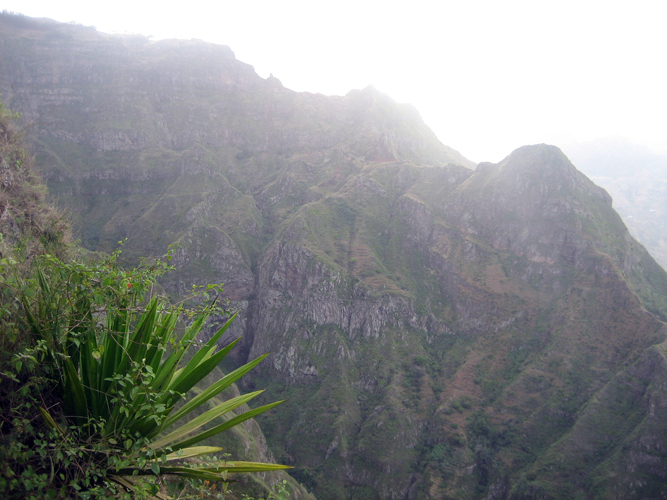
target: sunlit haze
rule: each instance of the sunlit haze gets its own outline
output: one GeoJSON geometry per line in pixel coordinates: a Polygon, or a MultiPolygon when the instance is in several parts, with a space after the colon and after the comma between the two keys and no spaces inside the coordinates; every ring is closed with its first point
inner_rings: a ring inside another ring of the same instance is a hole
{"type": "Polygon", "coordinates": [[[624,137],[667,154],[667,97],[667,72],[664,67],[667,32],[663,27],[667,6],[664,2],[567,1],[549,2],[523,1],[409,2],[351,1],[323,2],[303,1],[193,1],[176,3],[120,0],[108,3],[61,0],[5,0],[0,8],[30,16],[91,25],[104,32],[138,33],[160,38],[196,38],[230,46],[238,59],[254,66],[260,77],[276,76],[286,87],[298,91],[342,95],[371,84],[397,101],[414,104],[441,141],[475,161],[498,161],[520,145],[546,142],[558,145],[610,136],[624,137]]]}

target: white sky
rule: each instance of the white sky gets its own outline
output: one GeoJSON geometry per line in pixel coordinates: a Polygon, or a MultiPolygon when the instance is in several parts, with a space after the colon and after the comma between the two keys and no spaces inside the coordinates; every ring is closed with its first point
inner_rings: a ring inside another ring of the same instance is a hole
{"type": "Polygon", "coordinates": [[[272,73],[289,89],[340,95],[371,84],[398,101],[413,103],[441,141],[475,161],[498,161],[521,145],[545,142],[558,145],[610,136],[624,137],[667,154],[667,4],[664,0],[642,1],[591,0],[527,1],[512,0],[402,1],[311,1],[193,0],[182,2],[120,0],[104,3],[88,0],[1,0],[0,8],[33,16],[92,25],[101,31],[139,33],[157,38],[197,38],[230,46],[240,60],[252,65],[262,78],[272,73]]]}

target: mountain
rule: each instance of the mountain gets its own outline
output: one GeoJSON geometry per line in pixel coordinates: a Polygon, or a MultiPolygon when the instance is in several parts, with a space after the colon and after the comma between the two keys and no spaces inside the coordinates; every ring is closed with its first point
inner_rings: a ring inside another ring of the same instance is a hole
{"type": "Polygon", "coordinates": [[[667,268],[667,208],[665,204],[667,188],[667,156],[655,154],[648,149],[620,139],[604,139],[586,143],[571,145],[566,148],[566,152],[582,171],[611,194],[614,201],[614,208],[619,212],[631,233],[642,243],[663,268],[667,268]]]}
{"type": "Polygon", "coordinates": [[[237,362],[270,351],[270,360],[244,387],[267,387],[268,400],[288,398],[289,402],[259,420],[276,460],[296,466],[292,475],[322,499],[526,499],[591,498],[655,499],[667,497],[666,453],[667,361],[665,354],[667,274],[632,237],[611,204],[611,197],[577,169],[559,149],[545,144],[521,147],[499,163],[475,165],[437,139],[412,106],[398,104],[372,87],[335,97],[291,92],[275,78],[262,79],[227,48],[198,41],[161,41],[106,35],[84,27],[5,15],[0,16],[0,94],[29,123],[37,160],[53,196],[72,213],[81,241],[92,250],[108,250],[125,237],[128,259],[161,254],[173,243],[178,270],[164,285],[176,297],[194,283],[223,282],[232,304],[242,310],[233,335],[244,335],[237,362]]]}
{"type": "Polygon", "coordinates": [[[66,219],[63,214],[45,202],[46,190],[42,181],[35,171],[34,160],[26,149],[23,139],[23,132],[16,124],[13,113],[7,110],[0,100],[0,254],[2,269],[6,272],[7,260],[16,260],[28,262],[36,255],[47,252],[60,257],[67,256],[71,232],[66,219]]]}

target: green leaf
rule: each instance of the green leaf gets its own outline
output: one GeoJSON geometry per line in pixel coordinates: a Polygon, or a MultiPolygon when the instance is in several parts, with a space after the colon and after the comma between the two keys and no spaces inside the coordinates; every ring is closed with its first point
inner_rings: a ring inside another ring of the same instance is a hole
{"type": "Polygon", "coordinates": [[[63,364],[65,370],[64,395],[66,411],[73,411],[78,421],[85,421],[88,414],[88,407],[84,389],[78,375],[70,358],[65,357],[63,364]]]}
{"type": "Polygon", "coordinates": [[[99,379],[98,386],[103,393],[107,394],[111,386],[112,382],[107,380],[113,377],[121,363],[121,361],[126,352],[126,341],[129,336],[129,312],[114,312],[107,318],[106,329],[103,338],[100,339],[104,346],[104,355],[101,364],[101,369],[98,375],[99,379]]]}
{"type": "Polygon", "coordinates": [[[237,343],[239,339],[237,339],[228,346],[210,357],[206,359],[193,369],[182,373],[180,375],[175,381],[170,384],[169,389],[182,394],[186,393],[212,371],[217,366],[218,366],[231,349],[237,343]]]}
{"type": "Polygon", "coordinates": [[[182,353],[176,352],[172,352],[164,363],[160,365],[157,371],[156,377],[153,383],[153,389],[157,392],[161,392],[164,390],[164,386],[170,383],[177,369],[177,364],[180,360],[182,353]]]}
{"type": "Polygon", "coordinates": [[[42,270],[40,269],[39,269],[37,270],[38,280],[41,288],[46,296],[50,296],[50,287],[42,270]]]}
{"type": "Polygon", "coordinates": [[[171,461],[194,457],[206,454],[215,453],[224,450],[220,447],[206,446],[196,446],[198,447],[193,447],[181,449],[176,452],[166,455],[165,461],[171,461]]]}
{"type": "Polygon", "coordinates": [[[160,347],[160,344],[166,345],[170,337],[174,332],[178,319],[177,312],[173,311],[165,317],[161,318],[161,324],[156,330],[152,338],[150,347],[146,355],[146,363],[157,373],[161,365],[162,359],[165,349],[164,347],[160,347]]]}
{"type": "Polygon", "coordinates": [[[187,423],[181,426],[175,431],[160,439],[150,444],[149,448],[156,450],[161,449],[173,442],[199,429],[204,425],[214,419],[246,403],[264,391],[255,391],[255,392],[233,398],[218,405],[187,423]]]}
{"type": "Polygon", "coordinates": [[[264,354],[230,373],[212,385],[188,402],[172,416],[165,421],[164,428],[167,428],[204,403],[231,385],[259,364],[268,354],[264,354]]]}
{"type": "Polygon", "coordinates": [[[43,333],[36,320],[28,304],[26,296],[22,296],[21,300],[26,318],[35,336],[39,339],[43,339],[44,337],[43,333]]]}
{"type": "Polygon", "coordinates": [[[284,400],[268,404],[249,411],[235,417],[226,422],[194,436],[184,441],[169,446],[174,451],[190,446],[227,430],[241,423],[283,403],[284,403],[284,400]]]}
{"type": "MultiPolygon", "coordinates": [[[[162,466],[160,469],[160,473],[174,475],[196,479],[214,481],[224,481],[226,480],[220,472],[203,468],[193,467],[162,466]]],[[[116,474],[119,476],[150,475],[154,474],[152,470],[148,469],[131,467],[127,467],[119,470],[116,474]]]]}
{"type": "Polygon", "coordinates": [[[153,332],[158,315],[158,310],[159,302],[157,297],[153,297],[144,314],[140,318],[138,327],[136,329],[135,333],[131,339],[127,349],[130,361],[140,361],[143,359],[147,349],[150,337],[153,332]]]}
{"type": "MultiPolygon", "coordinates": [[[[218,403],[186,424],[178,426],[180,419],[199,411],[211,400],[260,363],[265,355],[225,375],[174,411],[175,404],[193,387],[211,373],[239,341],[239,338],[220,350],[217,345],[235,318],[235,313],[201,348],[194,342],[215,309],[214,304],[206,304],[179,338],[175,333],[183,307],[169,305],[164,297],[154,295],[140,313],[137,304],[150,290],[156,276],[169,268],[162,262],[155,273],[143,267],[127,271],[118,268],[117,251],[103,262],[91,265],[72,262],[64,263],[55,258],[47,257],[39,261],[48,263],[48,268],[37,268],[21,287],[18,301],[12,302],[12,307],[23,310],[28,325],[53,362],[49,364],[60,379],[66,415],[72,430],[67,436],[74,458],[111,447],[115,451],[108,461],[108,478],[121,484],[131,492],[139,489],[130,476],[167,474],[225,482],[227,472],[284,470],[285,466],[247,462],[231,462],[217,467],[171,467],[165,463],[221,451],[220,447],[194,446],[200,441],[231,428],[281,403],[277,402],[237,415],[232,413],[262,392],[258,391],[218,403]],[[161,431],[174,424],[171,434],[157,439],[161,431]],[[189,362],[182,363],[190,347],[195,350],[189,362]],[[133,283],[132,291],[127,288],[128,279],[133,283]]],[[[40,407],[40,412],[48,426],[64,434],[48,411],[40,407]]],[[[194,289],[198,298],[208,299],[208,291],[221,289],[217,284],[194,289]]],[[[15,364],[33,364],[43,361],[42,351],[35,351],[36,360],[16,359],[15,364]]],[[[167,498],[154,488],[146,498],[167,498]]],[[[76,483],[80,491],[93,483],[76,483]]],[[[40,439],[35,444],[43,447],[40,439]]]]}
{"type": "MultiPolygon", "coordinates": [[[[193,368],[199,365],[204,359],[208,358],[217,345],[218,341],[229,327],[238,314],[238,312],[231,317],[229,319],[207,343],[197,352],[188,365],[188,367],[192,366],[193,368]]],[[[236,339],[225,348],[228,353],[240,339],[236,339]]],[[[185,369],[183,376],[186,376],[188,372],[188,368],[185,369]]]]}
{"type": "Polygon", "coordinates": [[[95,418],[99,418],[98,409],[98,399],[102,394],[97,385],[98,381],[97,372],[99,365],[98,361],[94,358],[93,351],[97,348],[96,343],[96,336],[94,330],[89,330],[84,333],[84,340],[80,350],[80,355],[82,382],[88,404],[92,414],[95,418]]]}
{"type": "Polygon", "coordinates": [[[159,382],[156,378],[155,387],[161,391],[166,390],[166,387],[173,385],[174,381],[178,380],[181,376],[185,367],[178,369],[177,365],[181,360],[203,326],[203,322],[206,316],[200,316],[195,321],[191,327],[187,329],[185,334],[180,341],[179,344],[185,347],[173,353],[168,359],[167,363],[171,363],[168,371],[162,372],[162,369],[159,378],[158,376],[159,382]]]}
{"type": "Polygon", "coordinates": [[[239,473],[262,472],[291,469],[293,467],[284,465],[258,462],[234,461],[229,462],[223,462],[219,467],[213,468],[205,468],[199,470],[216,471],[226,470],[230,473],[239,473]]]}
{"type": "Polygon", "coordinates": [[[48,426],[55,430],[59,433],[61,437],[64,437],[62,431],[51,415],[48,411],[48,410],[42,407],[38,407],[41,414],[48,426]]]}

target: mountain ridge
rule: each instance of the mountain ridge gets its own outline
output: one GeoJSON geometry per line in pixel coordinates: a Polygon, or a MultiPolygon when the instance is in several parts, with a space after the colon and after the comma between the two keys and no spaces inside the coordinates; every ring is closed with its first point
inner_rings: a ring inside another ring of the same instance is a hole
{"type": "Polygon", "coordinates": [[[666,211],[664,206],[665,174],[667,167],[667,157],[653,153],[647,148],[638,146],[627,141],[616,139],[607,139],[576,145],[571,145],[566,148],[567,154],[576,161],[577,165],[598,184],[605,187],[614,198],[614,206],[621,216],[631,232],[647,249],[663,268],[667,267],[665,224],[664,218],[666,211]]]}
{"type": "Polygon", "coordinates": [[[191,285],[223,280],[233,305],[242,311],[230,335],[241,336],[241,359],[271,350],[272,355],[245,388],[267,386],[271,397],[290,398],[279,410],[258,420],[278,461],[295,465],[294,476],[322,499],[455,498],[459,499],[600,498],[663,498],[667,485],[663,471],[666,425],[651,408],[664,408],[667,275],[631,236],[611,206],[610,196],[579,172],[555,146],[523,146],[498,163],[475,166],[438,141],[413,111],[370,88],[335,97],[289,92],[274,78],[262,80],[226,52],[196,42],[174,42],[137,49],[147,60],[132,59],[128,42],[58,24],[47,43],[0,15],[0,92],[35,125],[31,136],[50,191],[75,214],[84,245],[105,251],[127,236],[126,256],[157,255],[176,242],[174,261],[181,270],[164,285],[176,297],[191,285]],[[229,65],[202,63],[216,50],[229,65]],[[49,71],[34,63],[49,54],[49,71]],[[51,72],[65,59],[59,79],[51,72]]]}

